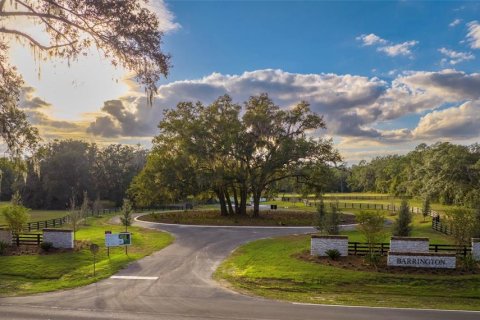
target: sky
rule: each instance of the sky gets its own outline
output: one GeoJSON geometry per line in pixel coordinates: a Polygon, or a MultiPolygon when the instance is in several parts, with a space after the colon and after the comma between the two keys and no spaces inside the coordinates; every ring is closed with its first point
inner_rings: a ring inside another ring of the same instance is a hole
{"type": "Polygon", "coordinates": [[[468,144],[480,141],[480,74],[478,69],[480,54],[480,2],[388,1],[375,2],[311,1],[155,1],[151,4],[159,17],[165,35],[163,51],[171,54],[173,66],[168,77],[160,81],[158,93],[151,107],[147,104],[143,88],[134,83],[126,70],[115,69],[93,49],[88,56],[68,64],[64,61],[35,62],[31,52],[13,39],[10,43],[10,59],[18,68],[26,83],[21,104],[46,141],[57,138],[79,138],[100,143],[139,143],[148,147],[165,109],[174,107],[180,101],[200,101],[207,103],[228,92],[239,104],[252,95],[267,92],[280,107],[288,108],[302,100],[308,101],[314,111],[324,115],[328,127],[320,136],[331,137],[348,163],[383,155],[407,152],[419,144],[440,141],[468,144]]]}

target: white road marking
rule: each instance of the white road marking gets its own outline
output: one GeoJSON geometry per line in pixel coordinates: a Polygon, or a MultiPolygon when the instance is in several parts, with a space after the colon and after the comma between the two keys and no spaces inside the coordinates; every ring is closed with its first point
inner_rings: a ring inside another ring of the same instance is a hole
{"type": "Polygon", "coordinates": [[[114,279],[118,279],[135,280],[156,280],[160,277],[156,277],[140,276],[112,276],[109,278],[114,279]]]}

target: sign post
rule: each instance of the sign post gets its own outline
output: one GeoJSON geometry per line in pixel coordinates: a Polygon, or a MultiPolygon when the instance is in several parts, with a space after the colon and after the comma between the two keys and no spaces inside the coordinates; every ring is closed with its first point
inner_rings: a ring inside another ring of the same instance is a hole
{"type": "Polygon", "coordinates": [[[92,252],[94,260],[93,269],[93,274],[95,278],[96,272],[96,268],[95,270],[96,262],[96,254],[97,254],[99,250],[99,246],[96,244],[91,244],[90,247],[90,251],[92,252]]]}
{"type": "Polygon", "coordinates": [[[124,246],[125,248],[126,254],[127,252],[127,246],[129,246],[132,244],[131,233],[129,232],[121,232],[117,234],[107,233],[105,235],[105,243],[107,248],[111,247],[124,246]]]}
{"type": "MultiPolygon", "coordinates": [[[[105,235],[113,233],[110,231],[105,231],[105,235]]],[[[107,246],[107,255],[109,258],[109,246],[107,246]]]]}

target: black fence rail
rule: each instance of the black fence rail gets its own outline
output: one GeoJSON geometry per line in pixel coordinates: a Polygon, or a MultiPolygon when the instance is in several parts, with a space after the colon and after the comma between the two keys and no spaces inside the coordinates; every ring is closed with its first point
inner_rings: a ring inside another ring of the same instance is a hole
{"type": "MultiPolygon", "coordinates": [[[[455,253],[459,256],[463,256],[464,257],[471,252],[471,246],[465,246],[442,244],[429,244],[429,252],[446,252],[455,253]]],[[[348,242],[348,249],[349,255],[355,255],[362,256],[367,255],[370,251],[370,247],[367,243],[357,242],[348,242]]],[[[390,248],[390,243],[376,243],[372,245],[372,249],[376,254],[385,255],[387,254],[390,248]]]]}
{"type": "Polygon", "coordinates": [[[21,245],[34,245],[38,246],[42,243],[43,239],[43,235],[41,234],[22,234],[18,235],[13,235],[12,238],[12,245],[20,246],[21,245]]]}
{"type": "Polygon", "coordinates": [[[452,227],[446,224],[445,224],[438,220],[432,220],[432,229],[436,231],[440,232],[447,235],[451,235],[453,232],[452,227]]]}
{"type": "Polygon", "coordinates": [[[24,229],[24,231],[29,232],[43,229],[44,228],[54,228],[59,227],[63,225],[68,222],[68,216],[64,216],[64,217],[52,219],[41,221],[31,222],[27,223],[27,225],[24,229]]]}
{"type": "MultiPolygon", "coordinates": [[[[328,200],[332,199],[337,200],[390,200],[397,199],[400,197],[397,197],[389,195],[379,195],[375,196],[371,195],[367,195],[363,196],[359,195],[355,196],[351,196],[345,195],[346,196],[329,195],[325,195],[324,194],[323,199],[328,200]]],[[[310,195],[306,197],[296,196],[282,196],[281,199],[283,201],[288,201],[286,202],[295,201],[300,201],[304,199],[317,199],[317,197],[312,195],[310,195]]],[[[411,198],[413,197],[410,196],[406,197],[402,197],[400,198],[408,199],[413,199],[411,198]]]]}

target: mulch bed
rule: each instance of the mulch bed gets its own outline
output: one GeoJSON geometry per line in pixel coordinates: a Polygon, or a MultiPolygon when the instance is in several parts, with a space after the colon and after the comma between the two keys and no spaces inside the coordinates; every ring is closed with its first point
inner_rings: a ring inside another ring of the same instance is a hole
{"type": "Polygon", "coordinates": [[[79,251],[89,247],[91,243],[90,241],[78,240],[75,243],[75,249],[67,249],[51,248],[47,251],[42,250],[40,246],[33,245],[29,245],[11,246],[7,247],[3,254],[0,255],[1,256],[13,256],[36,255],[49,255],[70,252],[75,251],[79,251]]]}
{"type": "Polygon", "coordinates": [[[387,256],[382,256],[378,265],[376,266],[369,264],[363,256],[358,256],[350,255],[346,257],[340,257],[336,260],[333,260],[328,257],[311,256],[309,251],[305,251],[300,254],[296,254],[296,258],[310,262],[348,270],[366,272],[373,272],[395,274],[409,274],[432,275],[467,275],[480,274],[480,268],[478,267],[474,270],[467,270],[462,268],[461,261],[457,256],[457,268],[455,269],[417,268],[407,267],[391,267],[387,266],[387,256]]]}
{"type": "MultiPolygon", "coordinates": [[[[252,217],[249,211],[246,216],[235,215],[229,216],[221,216],[219,210],[190,210],[179,212],[162,212],[154,213],[141,217],[141,220],[166,223],[179,224],[204,225],[227,225],[250,226],[314,226],[316,212],[285,210],[280,210],[260,210],[260,217],[252,217]]],[[[351,214],[343,214],[341,224],[355,224],[355,216],[351,214]]]]}

